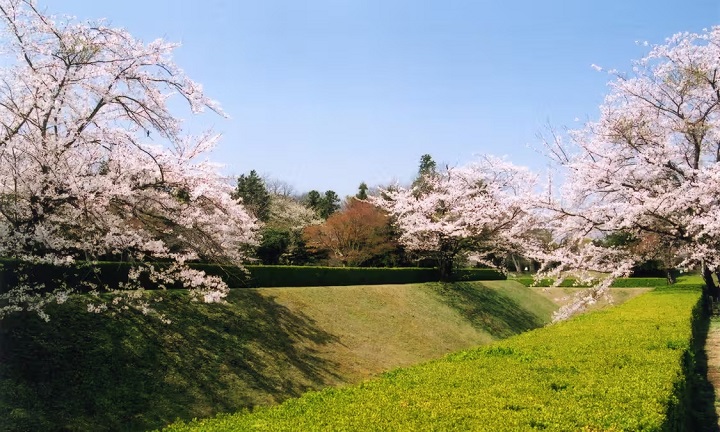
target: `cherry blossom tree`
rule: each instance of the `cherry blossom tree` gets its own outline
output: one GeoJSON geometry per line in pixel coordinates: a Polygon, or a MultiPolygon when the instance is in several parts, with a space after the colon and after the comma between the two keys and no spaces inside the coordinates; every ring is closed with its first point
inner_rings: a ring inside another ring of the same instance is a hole
{"type": "Polygon", "coordinates": [[[316,212],[302,204],[298,199],[288,196],[277,194],[271,195],[270,206],[270,214],[267,226],[272,228],[285,230],[300,231],[308,225],[318,224],[322,222],[316,212]]]}
{"type": "Polygon", "coordinates": [[[302,264],[306,256],[306,249],[302,237],[303,229],[309,225],[318,224],[323,222],[313,209],[308,208],[297,199],[285,194],[271,194],[269,210],[269,218],[262,231],[262,241],[256,251],[258,256],[264,264],[302,264]]]}
{"type": "Polygon", "coordinates": [[[409,188],[397,186],[383,190],[379,196],[371,198],[371,202],[387,211],[400,232],[399,240],[408,250],[423,252],[437,261],[442,279],[451,278],[454,261],[461,254],[470,252],[475,260],[490,266],[496,266],[491,258],[522,250],[533,244],[533,236],[528,235],[534,227],[532,214],[527,211],[536,178],[526,169],[517,167],[504,160],[488,156],[474,163],[440,172],[435,171],[409,188]]]}
{"type": "MultiPolygon", "coordinates": [[[[183,132],[181,121],[171,113],[167,102],[172,98],[185,100],[194,114],[207,109],[223,114],[218,105],[203,94],[202,87],[188,78],[173,62],[170,55],[177,45],[158,40],[143,44],[122,29],[106,27],[103,22],[83,23],[70,18],[45,15],[31,0],[0,0],[0,18],[2,22],[0,76],[0,255],[25,262],[64,265],[93,262],[100,259],[121,259],[133,264],[129,282],[107,287],[92,280],[84,281],[82,289],[91,292],[89,310],[100,311],[131,298],[144,311],[150,310],[143,297],[136,294],[141,274],[161,286],[180,283],[206,301],[220,300],[228,289],[220,279],[191,269],[186,262],[197,259],[237,264],[243,260],[242,246],[255,243],[256,222],[230,195],[232,188],[218,175],[217,166],[203,159],[219,138],[209,132],[194,137],[183,132]],[[111,290],[116,296],[100,297],[100,292],[111,290]]],[[[27,282],[4,288],[0,296],[0,317],[14,311],[35,310],[45,317],[43,306],[50,302],[63,302],[76,288],[58,280],[50,287],[27,282]]]]}
{"type": "Polygon", "coordinates": [[[718,298],[719,291],[711,276],[720,273],[720,109],[720,26],[701,33],[679,33],[668,39],[664,44],[651,47],[645,57],[634,63],[632,75],[611,71],[615,78],[610,84],[610,91],[600,109],[599,119],[569,133],[569,141],[556,136],[548,142],[554,158],[564,170],[565,183],[559,194],[547,197],[545,204],[560,247],[545,257],[557,273],[568,269],[597,270],[610,273],[610,277],[559,315],[568,316],[604,293],[612,278],[628,274],[633,264],[651,257],[657,252],[653,249],[613,247],[605,248],[589,243],[587,239],[614,232],[624,232],[638,239],[649,238],[674,254],[666,259],[684,267],[701,266],[709,295],[718,298]]]}

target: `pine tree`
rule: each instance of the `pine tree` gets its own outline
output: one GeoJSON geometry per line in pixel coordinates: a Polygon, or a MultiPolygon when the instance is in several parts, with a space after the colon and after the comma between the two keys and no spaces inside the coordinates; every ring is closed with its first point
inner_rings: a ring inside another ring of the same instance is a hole
{"type": "Polygon", "coordinates": [[[362,181],[358,188],[358,192],[355,196],[357,199],[362,200],[366,200],[368,197],[367,193],[368,187],[366,183],[362,181]]]}
{"type": "Polygon", "coordinates": [[[255,216],[259,220],[265,222],[268,220],[270,207],[270,195],[267,190],[263,179],[259,176],[255,170],[251,170],[249,175],[241,175],[237,181],[237,186],[232,198],[241,199],[243,204],[247,210],[255,216]]]}

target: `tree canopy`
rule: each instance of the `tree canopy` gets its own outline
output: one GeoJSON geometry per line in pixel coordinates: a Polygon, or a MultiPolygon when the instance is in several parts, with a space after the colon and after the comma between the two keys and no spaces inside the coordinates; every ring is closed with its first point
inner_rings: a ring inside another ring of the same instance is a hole
{"type": "Polygon", "coordinates": [[[320,218],[326,219],[335,212],[340,209],[340,199],[336,192],[332,190],[328,190],[322,195],[316,190],[312,190],[306,194],[304,201],[307,207],[315,211],[320,218]]]}
{"type": "Polygon", "coordinates": [[[234,189],[218,174],[218,166],[204,160],[220,138],[210,131],[191,136],[171,108],[170,100],[183,100],[194,114],[209,110],[224,116],[220,107],[171,60],[176,45],[160,40],[144,43],[120,28],[45,15],[31,0],[0,0],[0,229],[0,255],[28,264],[89,265],[100,260],[120,260],[133,264],[128,281],[108,287],[89,279],[73,287],[59,279],[49,286],[24,281],[0,293],[0,318],[13,311],[36,310],[42,315],[46,302],[62,302],[78,288],[90,293],[88,310],[100,311],[130,303],[150,311],[139,295],[128,294],[148,280],[162,287],[183,285],[207,301],[220,301],[228,289],[220,279],[189,268],[188,262],[200,260],[239,265],[253,252],[265,263],[292,262],[290,251],[325,250],[342,264],[358,264],[395,246],[435,259],[444,277],[449,277],[458,258],[468,257],[491,266],[508,255],[519,269],[520,258],[542,261],[541,275],[560,276],[569,270],[606,272],[610,277],[557,315],[565,318],[604,294],[613,278],[629,274],[639,263],[654,259],[666,267],[701,267],[709,296],[720,297],[713,275],[720,275],[720,26],[698,33],[678,33],[634,63],[631,75],[615,72],[597,120],[546,141],[562,183],[538,191],[535,175],[502,159],[487,156],[461,167],[439,169],[430,154],[422,154],[412,185],[381,188],[379,196],[369,196],[365,181],[343,210],[337,192],[312,190],[303,197],[293,197],[292,186],[280,181],[267,182],[254,171],[239,177],[234,189]]]}
{"type": "Polygon", "coordinates": [[[367,192],[368,188],[367,184],[365,182],[361,182],[361,183],[358,188],[358,192],[356,193],[355,197],[360,200],[365,200],[369,197],[368,196],[367,192]]]}
{"type": "MultiPolygon", "coordinates": [[[[170,95],[183,99],[196,114],[206,109],[222,114],[218,104],[204,95],[200,85],[188,78],[170,57],[176,45],[159,40],[144,44],[122,29],[108,27],[103,23],[79,23],[70,18],[46,17],[31,1],[5,0],[0,1],[0,18],[2,22],[0,86],[0,255],[27,262],[66,265],[103,259],[121,259],[137,264],[126,285],[106,288],[87,280],[85,288],[96,294],[109,289],[118,294],[113,298],[94,297],[89,310],[105,310],[124,298],[120,292],[137,287],[142,273],[164,286],[178,281],[209,301],[222,299],[228,287],[219,279],[188,268],[187,261],[199,258],[239,264],[243,260],[242,245],[255,243],[255,219],[230,197],[231,190],[218,174],[215,165],[200,160],[217,142],[218,136],[210,132],[195,136],[184,133],[181,122],[167,107],[170,95]]],[[[75,289],[58,280],[52,288],[21,283],[0,294],[0,315],[26,309],[41,311],[45,302],[62,302],[75,289]]],[[[149,310],[140,298],[137,302],[143,311],[149,310]]]]}
{"type": "MultiPolygon", "coordinates": [[[[656,248],[605,247],[583,242],[583,238],[621,232],[671,250],[679,267],[701,266],[710,294],[717,297],[718,291],[712,278],[712,272],[720,273],[720,184],[720,26],[699,34],[683,33],[671,37],[665,44],[654,46],[644,58],[634,63],[633,74],[616,73],[596,121],[588,122],[583,128],[571,131],[569,144],[557,138],[548,142],[555,159],[564,170],[566,180],[559,195],[552,196],[545,204],[550,216],[549,224],[563,245],[546,258],[553,263],[556,272],[566,268],[578,268],[605,271],[614,276],[626,275],[635,263],[648,257],[656,248]]],[[[589,302],[604,291],[605,286],[601,285],[584,299],[589,302]]]]}
{"type": "Polygon", "coordinates": [[[371,202],[387,211],[400,232],[399,241],[409,250],[420,251],[436,260],[444,278],[450,277],[455,260],[461,253],[472,253],[474,260],[493,266],[497,265],[489,259],[494,255],[503,255],[522,247],[521,241],[533,227],[531,215],[527,206],[535,180],[529,171],[515,166],[503,160],[488,156],[475,163],[427,176],[409,188],[399,186],[383,191],[382,196],[372,198],[371,202]]]}
{"type": "Polygon", "coordinates": [[[270,216],[270,205],[271,197],[266,187],[265,182],[257,173],[254,169],[247,175],[240,175],[237,180],[237,185],[233,195],[234,198],[239,199],[248,211],[259,220],[263,222],[267,222],[270,216]]]}
{"type": "Polygon", "coordinates": [[[367,202],[361,201],[350,197],[342,211],[334,213],[322,224],[310,225],[305,228],[303,235],[308,247],[312,250],[317,251],[327,250],[332,254],[332,258],[343,265],[358,266],[378,255],[394,250],[396,246],[390,236],[388,215],[382,210],[367,202]]]}

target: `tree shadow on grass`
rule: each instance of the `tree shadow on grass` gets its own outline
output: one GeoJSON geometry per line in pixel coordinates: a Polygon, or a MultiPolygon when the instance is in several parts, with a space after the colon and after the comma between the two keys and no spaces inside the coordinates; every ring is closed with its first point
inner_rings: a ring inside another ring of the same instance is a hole
{"type": "MultiPolygon", "coordinates": [[[[718,425],[718,418],[715,406],[715,388],[708,378],[708,359],[705,349],[710,327],[710,319],[704,316],[697,319],[693,329],[693,351],[686,365],[686,378],[688,382],[688,388],[686,392],[689,397],[686,402],[689,406],[681,407],[685,411],[684,416],[687,423],[685,430],[690,430],[700,432],[720,432],[718,425]]],[[[671,430],[671,426],[666,429],[671,430]]]]}
{"type": "Polygon", "coordinates": [[[156,307],[174,321],[164,325],[156,319],[131,311],[113,317],[86,313],[80,305],[65,305],[51,309],[51,323],[44,323],[29,314],[11,316],[0,324],[0,418],[7,419],[5,430],[142,430],[161,427],[175,420],[210,416],[220,412],[232,412],[262,404],[277,402],[342,380],[335,371],[337,367],[307,346],[335,343],[336,337],[317,328],[313,320],[301,313],[294,312],[253,290],[232,290],[228,305],[191,303],[182,292],[162,292],[165,300],[156,307]]]}
{"type": "Polygon", "coordinates": [[[465,282],[456,282],[454,283],[439,283],[434,286],[435,291],[439,294],[443,302],[457,311],[475,328],[486,331],[496,338],[504,338],[545,325],[543,319],[525,310],[513,299],[497,291],[477,283],[465,282]]]}

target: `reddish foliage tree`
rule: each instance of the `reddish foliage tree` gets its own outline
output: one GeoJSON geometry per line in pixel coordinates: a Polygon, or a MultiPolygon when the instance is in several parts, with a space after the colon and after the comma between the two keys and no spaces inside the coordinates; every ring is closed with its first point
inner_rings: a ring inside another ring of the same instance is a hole
{"type": "Polygon", "coordinates": [[[352,198],[347,201],[343,211],[334,213],[322,224],[309,226],[304,229],[303,236],[308,248],[313,251],[329,251],[333,259],[345,265],[356,266],[376,256],[394,249],[395,245],[390,237],[388,213],[369,203],[352,198]]]}

